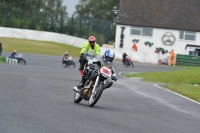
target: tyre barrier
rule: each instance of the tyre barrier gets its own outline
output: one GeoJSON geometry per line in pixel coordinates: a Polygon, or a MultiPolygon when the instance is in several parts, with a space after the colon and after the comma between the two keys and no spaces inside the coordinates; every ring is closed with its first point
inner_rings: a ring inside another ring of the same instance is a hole
{"type": "Polygon", "coordinates": [[[18,64],[18,60],[16,59],[12,59],[7,57],[3,57],[2,60],[9,64],[12,64],[17,65],[18,64]]]}

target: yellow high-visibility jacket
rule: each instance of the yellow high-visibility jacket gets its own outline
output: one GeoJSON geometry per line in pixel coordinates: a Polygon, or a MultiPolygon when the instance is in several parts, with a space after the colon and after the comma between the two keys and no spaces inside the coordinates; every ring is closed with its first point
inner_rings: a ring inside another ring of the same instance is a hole
{"type": "Polygon", "coordinates": [[[95,41],[94,48],[95,49],[92,49],[92,48],[89,43],[90,42],[86,42],[86,44],[85,42],[81,50],[80,54],[84,53],[90,50],[94,50],[94,52],[97,54],[95,55],[100,55],[100,47],[95,41]]]}

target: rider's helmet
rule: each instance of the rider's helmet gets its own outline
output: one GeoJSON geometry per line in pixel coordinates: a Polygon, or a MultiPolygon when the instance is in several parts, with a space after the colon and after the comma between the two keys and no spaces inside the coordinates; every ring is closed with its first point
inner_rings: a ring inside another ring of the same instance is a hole
{"type": "Polygon", "coordinates": [[[16,53],[18,51],[14,50],[13,49],[13,53],[16,53]]]}
{"type": "Polygon", "coordinates": [[[96,39],[94,36],[90,36],[88,39],[88,40],[90,44],[90,46],[94,46],[96,39]]]}
{"type": "Polygon", "coordinates": [[[103,61],[109,64],[112,63],[115,57],[115,53],[114,52],[110,50],[106,50],[103,56],[103,61]]]}
{"type": "Polygon", "coordinates": [[[69,52],[65,52],[65,55],[69,54],[67,53],[69,52]]]}

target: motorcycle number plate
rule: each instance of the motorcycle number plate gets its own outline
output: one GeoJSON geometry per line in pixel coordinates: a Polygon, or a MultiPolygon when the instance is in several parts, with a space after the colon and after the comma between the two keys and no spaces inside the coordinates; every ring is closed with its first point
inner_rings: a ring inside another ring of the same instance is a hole
{"type": "Polygon", "coordinates": [[[105,75],[106,76],[110,77],[111,75],[111,70],[109,68],[103,67],[101,69],[101,73],[105,75]]]}

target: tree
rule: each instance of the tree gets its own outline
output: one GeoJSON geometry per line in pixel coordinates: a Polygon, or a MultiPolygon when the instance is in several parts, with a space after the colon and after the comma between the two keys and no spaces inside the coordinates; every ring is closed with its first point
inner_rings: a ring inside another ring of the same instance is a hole
{"type": "Polygon", "coordinates": [[[80,3],[76,5],[76,13],[80,15],[93,17],[97,19],[104,19],[108,20],[113,21],[117,16],[113,10],[115,6],[118,10],[120,0],[103,0],[99,1],[93,0],[81,0],[78,2],[80,3]]]}
{"type": "MultiPolygon", "coordinates": [[[[78,2],[80,3],[76,5],[76,9],[75,13],[81,16],[90,18],[91,22],[91,29],[96,30],[102,30],[103,27],[106,31],[107,28],[110,28],[109,36],[109,40],[114,40],[115,38],[115,33],[116,25],[115,21],[117,16],[116,12],[114,12],[114,8],[118,9],[119,8],[119,4],[120,0],[103,0],[99,1],[93,0],[81,0],[78,2]],[[106,24],[109,22],[111,24],[106,24]]],[[[107,32],[103,33],[102,31],[102,35],[104,36],[103,34],[107,35],[107,32]]],[[[98,35],[99,37],[99,34],[98,35]]]]}
{"type": "Polygon", "coordinates": [[[39,30],[56,31],[59,29],[57,28],[62,28],[62,24],[64,20],[64,17],[68,16],[66,11],[67,7],[66,6],[62,6],[63,0],[23,0],[19,1],[11,0],[0,0],[0,9],[2,10],[0,13],[0,17],[4,19],[0,19],[0,26],[3,26],[17,28],[34,29],[39,30]]]}

